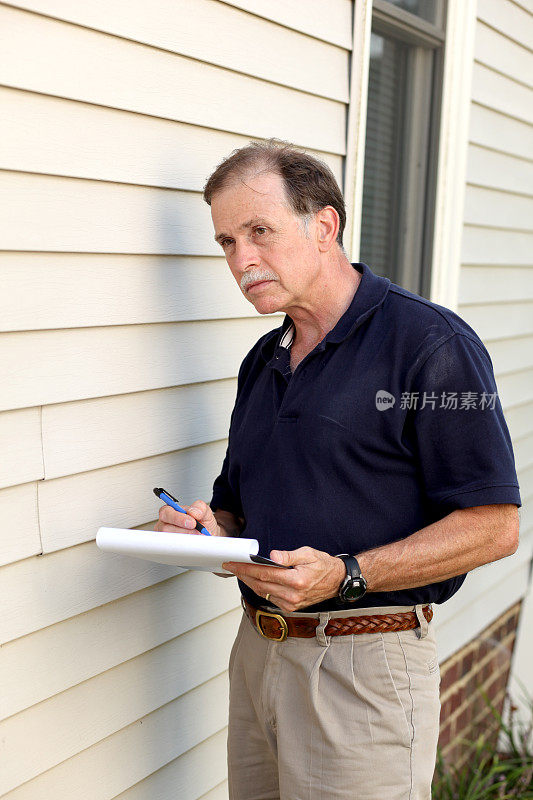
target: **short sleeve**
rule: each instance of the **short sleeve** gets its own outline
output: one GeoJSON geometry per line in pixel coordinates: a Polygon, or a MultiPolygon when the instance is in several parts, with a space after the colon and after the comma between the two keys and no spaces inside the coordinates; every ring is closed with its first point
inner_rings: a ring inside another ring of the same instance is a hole
{"type": "Polygon", "coordinates": [[[482,342],[460,333],[455,333],[430,354],[416,374],[411,384],[411,390],[401,397],[407,409],[406,428],[412,436],[415,453],[419,463],[421,478],[428,498],[448,513],[455,509],[488,504],[511,503],[521,506],[521,501],[511,439],[498,394],[490,356],[482,342]]]}

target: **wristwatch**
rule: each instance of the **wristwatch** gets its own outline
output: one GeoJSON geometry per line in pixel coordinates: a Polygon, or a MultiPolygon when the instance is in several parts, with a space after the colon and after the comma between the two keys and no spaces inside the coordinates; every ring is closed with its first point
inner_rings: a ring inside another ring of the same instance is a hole
{"type": "Polygon", "coordinates": [[[367,584],[365,578],[362,576],[360,567],[357,560],[354,556],[347,554],[338,554],[337,557],[344,561],[346,568],[346,576],[340,586],[338,594],[336,599],[338,603],[350,603],[359,600],[367,592],[367,584]]]}

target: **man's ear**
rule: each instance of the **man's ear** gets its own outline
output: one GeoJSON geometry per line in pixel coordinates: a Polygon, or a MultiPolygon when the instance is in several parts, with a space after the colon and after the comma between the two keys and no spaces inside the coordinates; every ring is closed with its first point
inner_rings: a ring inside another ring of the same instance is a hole
{"type": "Polygon", "coordinates": [[[315,221],[317,236],[317,241],[319,248],[322,252],[327,252],[333,245],[337,239],[340,223],[340,219],[337,211],[331,206],[326,206],[315,215],[315,221]]]}

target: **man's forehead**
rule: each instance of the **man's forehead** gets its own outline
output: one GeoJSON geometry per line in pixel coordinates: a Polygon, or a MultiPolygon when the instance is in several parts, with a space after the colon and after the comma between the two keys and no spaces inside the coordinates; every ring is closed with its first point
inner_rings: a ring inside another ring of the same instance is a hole
{"type": "Polygon", "coordinates": [[[293,213],[288,203],[280,176],[271,174],[267,176],[256,176],[252,178],[245,178],[233,183],[214,195],[211,204],[211,213],[217,236],[223,233],[222,228],[230,227],[238,229],[243,229],[255,224],[274,222],[282,216],[293,213]]]}

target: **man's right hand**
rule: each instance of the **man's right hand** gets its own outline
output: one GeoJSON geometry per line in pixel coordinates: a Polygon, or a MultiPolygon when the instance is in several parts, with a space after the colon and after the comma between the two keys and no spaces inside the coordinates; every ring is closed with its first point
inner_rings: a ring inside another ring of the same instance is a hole
{"type": "Polygon", "coordinates": [[[159,519],[154,527],[154,531],[181,533],[188,533],[192,534],[203,535],[196,529],[194,520],[198,521],[209,531],[212,536],[223,536],[227,535],[226,531],[218,523],[211,508],[203,500],[195,500],[191,506],[183,505],[183,507],[187,513],[185,514],[176,510],[168,505],[163,505],[159,510],[159,519]]]}

